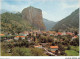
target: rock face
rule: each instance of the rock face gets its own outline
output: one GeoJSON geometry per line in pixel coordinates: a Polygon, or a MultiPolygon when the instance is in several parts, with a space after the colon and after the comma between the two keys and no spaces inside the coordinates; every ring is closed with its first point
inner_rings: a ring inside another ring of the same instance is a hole
{"type": "Polygon", "coordinates": [[[28,7],[24,9],[23,9],[22,13],[22,17],[23,19],[28,21],[28,23],[29,21],[31,25],[36,27],[36,28],[41,30],[45,30],[46,28],[43,22],[42,11],[42,10],[35,8],[31,6],[29,7],[28,7]]]}

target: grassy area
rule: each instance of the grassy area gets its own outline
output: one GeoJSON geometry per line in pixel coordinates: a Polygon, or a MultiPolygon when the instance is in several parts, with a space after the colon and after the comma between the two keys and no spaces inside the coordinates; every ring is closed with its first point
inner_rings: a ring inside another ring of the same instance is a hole
{"type": "Polygon", "coordinates": [[[67,47],[65,46],[64,47],[67,51],[67,47]]]}
{"type": "Polygon", "coordinates": [[[68,56],[79,56],[79,53],[73,50],[65,50],[65,52],[67,55],[68,56]]]}
{"type": "Polygon", "coordinates": [[[1,36],[1,38],[8,37],[9,38],[10,37],[14,37],[18,35],[4,35],[6,36],[1,36]]]}
{"type": "Polygon", "coordinates": [[[79,52],[79,46],[71,46],[71,50],[75,50],[75,51],[79,52]]]}
{"type": "Polygon", "coordinates": [[[5,53],[4,51],[1,51],[1,56],[13,56],[9,53],[5,53]]]}
{"type": "Polygon", "coordinates": [[[44,54],[44,50],[39,48],[32,48],[20,47],[14,47],[13,49],[12,47],[10,54],[9,51],[8,53],[9,49],[4,49],[2,48],[1,52],[1,56],[46,56],[48,55],[44,54]]]}

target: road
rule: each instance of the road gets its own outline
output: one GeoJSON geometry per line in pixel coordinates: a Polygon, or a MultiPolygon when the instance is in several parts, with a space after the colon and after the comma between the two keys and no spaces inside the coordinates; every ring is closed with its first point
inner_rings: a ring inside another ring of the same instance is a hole
{"type": "Polygon", "coordinates": [[[43,47],[44,50],[51,55],[56,56],[56,55],[51,52],[50,53],[47,49],[43,47]]]}

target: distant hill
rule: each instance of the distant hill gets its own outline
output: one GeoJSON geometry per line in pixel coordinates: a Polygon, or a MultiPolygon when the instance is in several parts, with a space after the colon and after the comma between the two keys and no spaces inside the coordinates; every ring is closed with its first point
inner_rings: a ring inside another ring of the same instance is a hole
{"type": "Polygon", "coordinates": [[[60,21],[54,26],[52,30],[56,30],[60,31],[58,30],[63,31],[78,31],[79,29],[79,9],[78,9],[73,12],[68,16],[60,21]]]}
{"type": "Polygon", "coordinates": [[[2,9],[0,10],[0,14],[7,12],[6,10],[2,9]]]}
{"type": "Polygon", "coordinates": [[[43,21],[46,27],[46,30],[51,30],[52,28],[57,22],[51,21],[44,18],[43,17],[43,21]]]}
{"type": "Polygon", "coordinates": [[[11,34],[22,32],[26,30],[30,30],[32,27],[27,21],[23,20],[22,21],[22,17],[21,13],[16,13],[4,12],[6,13],[2,13],[1,16],[1,32],[4,33],[13,33],[11,34]]]}

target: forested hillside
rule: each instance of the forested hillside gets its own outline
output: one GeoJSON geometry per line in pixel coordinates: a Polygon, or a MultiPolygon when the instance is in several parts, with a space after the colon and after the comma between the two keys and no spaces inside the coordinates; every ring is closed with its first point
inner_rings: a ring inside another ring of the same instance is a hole
{"type": "Polygon", "coordinates": [[[57,23],[53,28],[53,30],[59,30],[64,31],[62,30],[69,31],[78,31],[79,29],[79,9],[76,10],[72,13],[70,13],[72,14],[68,16],[57,23]]]}
{"type": "Polygon", "coordinates": [[[12,33],[12,34],[21,32],[26,30],[30,30],[32,27],[31,26],[27,21],[23,20],[22,21],[22,17],[21,13],[17,12],[19,13],[12,13],[6,12],[2,14],[1,15],[1,32],[4,33],[12,33]]]}
{"type": "Polygon", "coordinates": [[[54,25],[58,22],[51,21],[44,18],[43,17],[43,21],[46,27],[46,30],[51,30],[53,26],[56,26],[54,25]]]}

